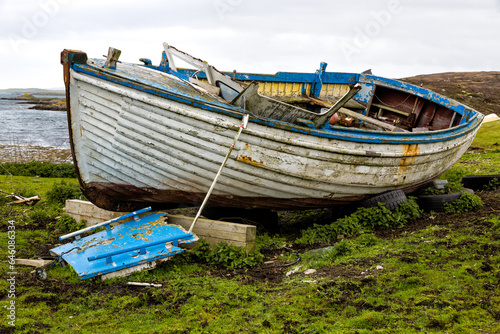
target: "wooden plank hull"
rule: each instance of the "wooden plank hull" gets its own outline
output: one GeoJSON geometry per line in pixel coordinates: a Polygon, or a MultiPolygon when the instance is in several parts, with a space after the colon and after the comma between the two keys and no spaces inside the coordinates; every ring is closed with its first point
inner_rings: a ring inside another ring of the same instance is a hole
{"type": "MultiPolygon", "coordinates": [[[[81,186],[87,198],[101,208],[117,211],[126,211],[149,205],[166,208],[178,207],[182,205],[195,206],[201,203],[241,123],[242,112],[229,106],[225,108],[214,103],[208,106],[195,100],[181,101],[130,84],[112,80],[69,68],[67,77],[68,111],[72,148],[81,186]]],[[[327,132],[254,117],[236,144],[208,203],[213,206],[246,208],[295,209],[326,207],[360,200],[374,194],[396,189],[408,192],[437,177],[455,163],[471,144],[481,122],[480,114],[476,114],[471,121],[452,130],[443,130],[432,136],[421,133],[392,133],[345,128],[327,132]]]]}

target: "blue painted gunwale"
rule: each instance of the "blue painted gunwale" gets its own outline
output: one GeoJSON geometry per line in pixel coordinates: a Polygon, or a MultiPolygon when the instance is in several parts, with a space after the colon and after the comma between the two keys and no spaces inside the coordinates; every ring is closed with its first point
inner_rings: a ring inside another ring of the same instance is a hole
{"type": "MultiPolygon", "coordinates": [[[[458,102],[424,88],[400,81],[372,75],[367,75],[352,73],[325,72],[321,74],[321,82],[324,84],[354,84],[359,83],[371,86],[377,85],[396,89],[413,94],[420,97],[447,107],[464,116],[464,110],[471,109],[458,102]]],[[[316,83],[319,74],[318,71],[315,73],[306,73],[278,72],[274,75],[270,74],[261,74],[239,73],[223,72],[239,81],[276,82],[303,83],[316,83]]],[[[182,77],[188,78],[194,74],[195,70],[178,69],[182,77]]],[[[199,78],[206,79],[204,72],[198,74],[199,78]]],[[[168,73],[175,74],[173,71],[168,73]]]]}
{"type": "MultiPolygon", "coordinates": [[[[423,88],[395,80],[375,76],[347,73],[322,72],[322,83],[355,84],[357,79],[361,84],[386,86],[409,92],[421,97],[445,106],[463,115],[464,123],[449,129],[426,132],[386,132],[326,125],[320,129],[310,128],[263,117],[251,117],[250,122],[307,135],[324,138],[355,142],[370,143],[409,144],[434,143],[447,141],[464,136],[473,131],[480,126],[482,119],[482,114],[459,103],[423,88]]],[[[186,91],[177,90],[145,79],[122,70],[118,67],[114,70],[86,63],[88,64],[74,64],[70,66],[74,71],[94,77],[139,91],[206,110],[223,114],[239,119],[248,111],[227,103],[222,99],[208,99],[186,83],[186,91]]],[[[319,73],[301,73],[279,72],[274,75],[235,73],[235,78],[239,80],[270,81],[281,81],[285,79],[289,82],[313,82],[319,73]]],[[[181,78],[195,71],[184,70],[177,76],[181,78]]],[[[145,66],[129,64],[141,69],[145,66]]],[[[147,66],[150,70],[156,68],[153,66],[147,66]]],[[[102,62],[98,58],[93,61],[102,62]]],[[[199,78],[203,77],[201,72],[199,78]]]]}

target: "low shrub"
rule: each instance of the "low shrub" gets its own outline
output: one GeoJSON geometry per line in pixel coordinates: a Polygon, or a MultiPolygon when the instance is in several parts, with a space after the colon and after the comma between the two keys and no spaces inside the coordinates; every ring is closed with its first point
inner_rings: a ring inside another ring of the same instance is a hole
{"type": "Polygon", "coordinates": [[[444,204],[444,212],[449,214],[452,213],[463,213],[478,210],[482,208],[482,202],[480,197],[476,195],[467,192],[463,192],[460,197],[460,198],[453,202],[444,204]]]}
{"type": "Polygon", "coordinates": [[[48,225],[48,228],[51,229],[55,230],[56,229],[60,231],[58,232],[71,232],[76,231],[81,229],[86,226],[85,225],[83,221],[79,222],[78,222],[72,217],[66,214],[64,214],[60,216],[60,218],[56,221],[48,225]]]}
{"type": "Polygon", "coordinates": [[[454,182],[451,182],[445,185],[443,189],[438,189],[434,187],[430,187],[426,188],[422,191],[424,195],[442,195],[455,193],[459,192],[463,189],[463,185],[458,181],[454,182]]]}
{"type": "Polygon", "coordinates": [[[499,189],[500,189],[500,178],[493,178],[489,183],[489,184],[484,186],[484,190],[493,191],[499,189]]]}
{"type": "Polygon", "coordinates": [[[63,181],[59,183],[54,184],[52,188],[46,193],[48,203],[61,204],[65,204],[66,199],[81,199],[84,197],[78,185],[74,184],[69,184],[63,181]]]}
{"type": "Polygon", "coordinates": [[[360,245],[362,247],[371,247],[376,245],[379,241],[379,240],[375,235],[370,233],[365,233],[367,234],[363,234],[356,238],[356,244],[360,245]]]}
{"type": "Polygon", "coordinates": [[[377,207],[366,208],[360,207],[352,214],[327,225],[322,225],[316,224],[311,228],[302,231],[302,236],[296,241],[300,243],[318,243],[335,241],[339,235],[350,237],[364,233],[382,229],[403,227],[411,220],[420,217],[422,213],[414,197],[410,197],[407,202],[400,205],[396,210],[392,211],[386,208],[384,204],[380,203],[377,207]]]}
{"type": "Polygon", "coordinates": [[[342,239],[341,241],[335,244],[327,254],[327,259],[333,262],[334,261],[338,258],[344,256],[352,254],[355,250],[356,248],[351,241],[345,240],[347,239],[342,239]]]}
{"type": "Polygon", "coordinates": [[[0,168],[0,175],[27,176],[34,176],[56,178],[76,178],[76,173],[74,165],[70,163],[51,163],[47,162],[33,161],[34,162],[22,163],[2,163],[2,168],[0,168]]]}
{"type": "Polygon", "coordinates": [[[500,230],[500,215],[496,215],[498,216],[493,216],[488,220],[486,221],[492,223],[493,225],[492,224],[493,229],[497,229],[500,230]]]}
{"type": "Polygon", "coordinates": [[[211,248],[208,242],[201,240],[193,253],[196,258],[208,264],[232,270],[236,269],[251,268],[261,263],[264,256],[259,252],[255,251],[251,252],[247,255],[245,249],[235,246],[228,245],[227,243],[220,243],[211,248]]]}
{"type": "Polygon", "coordinates": [[[61,208],[49,205],[46,203],[41,203],[34,206],[27,212],[27,216],[26,223],[33,227],[40,227],[47,226],[54,222],[61,213],[61,208]]]}

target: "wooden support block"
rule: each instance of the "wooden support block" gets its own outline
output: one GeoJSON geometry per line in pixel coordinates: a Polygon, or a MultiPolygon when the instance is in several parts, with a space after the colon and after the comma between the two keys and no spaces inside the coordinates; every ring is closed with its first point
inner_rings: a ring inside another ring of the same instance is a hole
{"type": "Polygon", "coordinates": [[[126,213],[108,211],[99,208],[88,201],[78,200],[67,200],[65,204],[65,213],[71,216],[77,221],[86,220],[86,227],[94,225],[103,221],[109,220],[120,216],[126,213]]]}
{"type": "MultiPolygon", "coordinates": [[[[251,225],[241,224],[211,220],[202,218],[197,221],[193,231],[199,238],[208,242],[212,245],[222,242],[225,242],[231,245],[242,247],[248,252],[252,251],[255,247],[256,233],[256,227],[251,225]]],[[[167,215],[169,224],[179,225],[188,230],[195,218],[177,215],[167,215]]]]}
{"type": "MultiPolygon", "coordinates": [[[[256,227],[251,225],[232,223],[212,220],[200,218],[192,231],[200,238],[208,242],[212,245],[222,242],[226,242],[227,244],[244,248],[248,252],[252,251],[255,247],[256,227]]],[[[87,227],[127,214],[124,212],[114,212],[101,209],[92,204],[91,202],[79,200],[66,200],[65,212],[77,221],[86,220],[86,227],[87,227]]],[[[177,215],[167,215],[168,223],[174,225],[179,225],[188,230],[190,227],[194,218],[177,215]]],[[[152,213],[151,211],[141,215],[146,215],[152,213]]],[[[132,218],[119,222],[124,223],[132,218]]]]}

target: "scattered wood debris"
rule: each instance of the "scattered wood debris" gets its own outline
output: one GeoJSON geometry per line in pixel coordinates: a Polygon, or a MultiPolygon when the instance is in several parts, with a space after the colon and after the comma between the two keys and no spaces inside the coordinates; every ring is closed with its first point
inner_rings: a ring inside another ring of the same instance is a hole
{"type": "Polygon", "coordinates": [[[147,283],[139,282],[127,282],[128,285],[138,286],[155,287],[162,287],[162,284],[147,283]]]}
{"type": "Polygon", "coordinates": [[[38,196],[38,195],[30,197],[27,198],[17,194],[13,193],[8,193],[1,190],[0,191],[0,192],[6,194],[6,197],[14,197],[16,200],[5,204],[8,205],[19,204],[26,203],[30,203],[35,204],[42,199],[38,196]]]}

